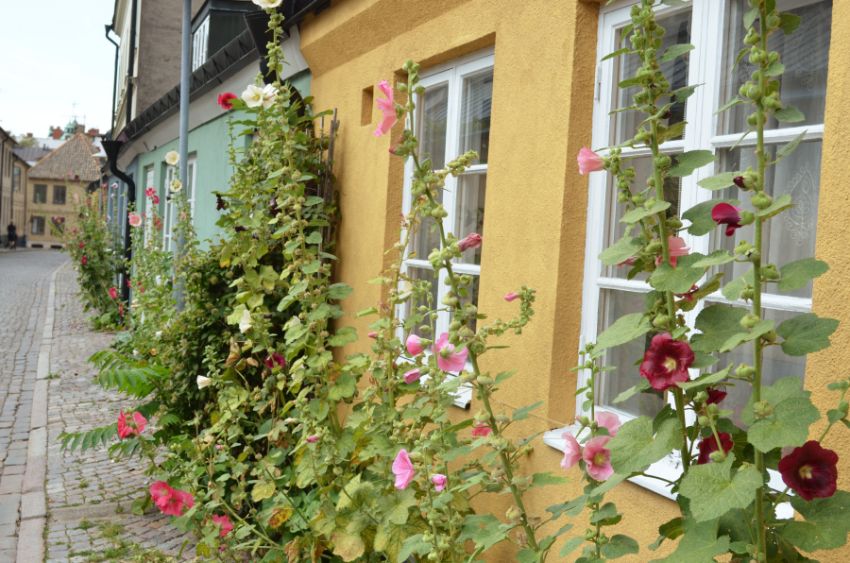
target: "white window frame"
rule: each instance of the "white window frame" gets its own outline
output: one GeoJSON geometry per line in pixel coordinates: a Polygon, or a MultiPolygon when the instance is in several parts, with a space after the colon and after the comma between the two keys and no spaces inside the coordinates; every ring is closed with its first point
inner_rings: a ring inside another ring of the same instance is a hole
{"type": "MultiPolygon", "coordinates": [[[[166,165],[166,170],[164,176],[164,186],[165,200],[163,222],[163,250],[170,251],[174,251],[175,247],[173,238],[173,230],[175,223],[176,208],[172,200],[171,183],[178,175],[179,169],[175,166],[166,165]]],[[[197,171],[197,154],[191,154],[187,160],[187,179],[181,180],[186,194],[188,204],[190,212],[190,219],[193,219],[195,215],[195,190],[197,171]]]]}
{"type": "Polygon", "coordinates": [[[159,193],[155,183],[155,164],[150,164],[144,168],[144,186],[143,197],[145,212],[145,222],[144,241],[147,246],[152,239],[154,226],[153,221],[154,211],[157,207],[149,197],[144,193],[147,189],[152,188],[159,193]]]}
{"type": "Polygon", "coordinates": [[[192,71],[196,70],[206,62],[207,58],[207,51],[209,34],[210,18],[208,13],[207,15],[195,31],[192,38],[192,71]]]}
{"type": "MultiPolygon", "coordinates": [[[[692,13],[690,42],[697,47],[689,53],[688,85],[702,84],[687,101],[685,117],[688,125],[685,136],[681,139],[665,142],[660,149],[668,154],[707,148],[714,150],[736,146],[744,148],[755,146],[755,134],[751,133],[741,140],[742,133],[718,134],[721,116],[714,112],[727,101],[723,89],[729,70],[725,66],[726,32],[731,3],[727,0],[686,0],[687,7],[658,6],[655,12],[666,15],[688,10],[692,13]]],[[[585,255],[580,349],[597,338],[602,289],[647,293],[651,287],[645,282],[604,276],[604,267],[597,257],[604,250],[608,223],[608,197],[616,196],[609,188],[608,173],[589,174],[586,248],[585,255]]],[[[617,58],[598,62],[593,115],[593,147],[609,146],[615,121],[609,114],[615,101],[617,58]]],[[[622,0],[600,9],[597,55],[598,60],[616,50],[617,31],[630,22],[630,8],[639,0],[622,0]]],[[[698,181],[716,174],[714,164],[703,167],[681,181],[679,207],[683,212],[702,202],[712,199],[712,193],[697,186],[698,181]]],[[[805,130],[804,140],[822,140],[824,128],[822,123],[764,131],[767,143],[787,143],[805,130]]],[[[762,306],[768,309],[792,312],[811,312],[812,299],[763,293],[762,306]]],[[[677,451],[649,467],[647,472],[673,481],[681,474],[681,460],[677,451]]],[[[566,432],[577,433],[578,423],[546,432],[543,442],[563,452],[565,445],[562,434],[566,432]]],[[[656,479],[639,476],[629,480],[673,500],[670,486],[656,479]]],[[[711,241],[709,236],[693,237],[683,230],[680,234],[695,253],[709,254],[711,241]]],[[[596,405],[596,412],[614,412],[623,422],[633,419],[633,415],[612,407],[596,405]]],[[[708,302],[750,306],[742,300],[729,301],[718,291],[707,298],[708,302]]],[[[651,154],[648,148],[632,149],[624,146],[621,155],[631,157],[651,154]]],[[[691,327],[703,306],[701,302],[691,311],[684,314],[687,322],[691,327]]],[[[590,375],[587,370],[580,370],[577,380],[578,388],[587,385],[590,375]]],[[[778,473],[771,471],[771,487],[780,489],[784,486],[778,473]]],[[[583,407],[584,395],[577,397],[576,414],[590,415],[583,407]]],[[[793,7],[806,6],[819,0],[789,0],[793,7]]],[[[699,370],[691,369],[691,378],[699,376],[699,370]]],[[[693,422],[694,414],[688,411],[688,423],[693,422]]],[[[668,395],[668,402],[672,405],[674,400],[668,395]]],[[[783,514],[791,509],[783,506],[783,514]]]]}
{"type": "MultiPolygon", "coordinates": [[[[464,78],[489,70],[494,70],[494,54],[491,48],[436,67],[421,74],[420,83],[425,89],[443,84],[448,85],[446,128],[445,163],[449,162],[460,156],[460,119],[464,78]]],[[[454,226],[456,222],[458,185],[461,177],[487,173],[488,163],[471,165],[460,177],[447,176],[442,195],[442,203],[448,214],[443,224],[454,226]]],[[[402,205],[405,215],[410,212],[412,204],[411,186],[414,169],[412,159],[408,159],[405,168],[402,205]]],[[[409,249],[405,249],[405,257],[402,268],[406,272],[409,267],[434,271],[426,256],[412,258],[408,256],[409,249]]],[[[463,385],[458,389],[455,399],[455,405],[461,408],[468,408],[472,398],[472,389],[470,385],[463,385]]],[[[480,284],[481,269],[480,265],[455,262],[452,269],[457,273],[477,276],[480,284]]],[[[449,331],[450,317],[447,311],[439,311],[435,323],[435,336],[449,331]]],[[[437,297],[447,294],[449,288],[446,271],[441,271],[437,284],[437,297]]],[[[399,305],[397,309],[397,318],[405,319],[405,305],[399,305]]],[[[459,239],[470,233],[453,233],[459,239]]],[[[418,96],[417,104],[422,100],[418,96]]]]}

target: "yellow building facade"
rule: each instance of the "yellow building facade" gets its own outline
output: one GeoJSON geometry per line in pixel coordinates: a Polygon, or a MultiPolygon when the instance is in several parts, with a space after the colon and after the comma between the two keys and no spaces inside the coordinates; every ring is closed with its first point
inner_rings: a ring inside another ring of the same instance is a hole
{"type": "MultiPolygon", "coordinates": [[[[372,108],[380,80],[402,81],[401,65],[409,58],[420,63],[427,90],[423,108],[433,101],[436,135],[448,131],[432,150],[474,148],[487,156],[472,178],[458,180],[457,194],[474,189],[471,201],[457,195],[457,226],[481,229],[485,240],[479,256],[469,258],[469,273],[480,276],[479,309],[491,318],[511,316],[515,309],[502,295],[523,285],[537,289],[536,314],[522,336],[506,339],[511,348],[486,354],[485,369],[516,371],[497,397],[504,411],[541,401],[545,403],[519,432],[550,432],[528,459],[527,472],[560,471],[556,436],[579,415],[575,394],[580,375],[572,372],[582,342],[592,342],[612,312],[627,313],[636,290],[616,272],[598,271],[595,258],[611,226],[604,173],[590,180],[579,174],[575,156],[582,146],[608,146],[619,134],[620,121],[611,121],[607,113],[618,101],[615,92],[617,68],[599,62],[619,39],[618,27],[632,2],[516,0],[343,0],[301,25],[301,47],[313,74],[311,90],[317,108],[338,108],[341,123],[335,157],[341,197],[340,262],[338,276],[356,289],[345,303],[350,313],[373,306],[380,299],[379,288],[368,283],[387,265],[383,250],[398,241],[400,214],[405,207],[403,163],[388,153],[402,129],[377,139],[372,134],[381,116],[372,108]]],[[[820,409],[834,408],[834,395],[826,391],[826,382],[846,376],[850,358],[850,233],[850,191],[845,180],[849,171],[842,139],[850,135],[850,3],[825,0],[778,1],[782,9],[803,10],[813,23],[801,37],[810,39],[807,58],[786,64],[802,78],[795,93],[808,100],[805,148],[785,178],[801,208],[791,239],[773,242],[775,253],[810,251],[832,267],[810,290],[787,300],[776,298],[774,315],[807,310],[842,321],[829,350],[808,357],[804,366],[776,360],[777,369],[804,369],[806,385],[820,409]]],[[[685,110],[692,133],[685,134],[684,149],[714,148],[720,163],[743,158],[727,139],[736,127],[713,116],[729,86],[727,53],[736,40],[731,21],[740,8],[739,0],[694,0],[668,14],[670,26],[697,46],[684,71],[687,83],[705,83],[685,110]]],[[[657,537],[657,526],[679,513],[669,496],[645,483],[624,483],[608,495],[625,515],[621,528],[641,542],[640,562],[665,554],[665,549],[649,553],[645,547],[657,537]]],[[[568,485],[538,489],[531,496],[531,511],[541,514],[549,504],[580,496],[582,483],[574,468],[568,485]]],[[[832,432],[825,445],[839,452],[839,488],[850,488],[850,433],[832,432]]],[[[692,184],[681,183],[681,212],[702,198],[692,184]]],[[[847,561],[849,548],[817,556],[821,561],[847,561]]],[[[368,322],[349,315],[347,321],[365,335],[368,322]]],[[[505,511],[492,496],[487,507],[499,516],[505,511]]],[[[776,129],[771,140],[787,142],[787,131],[776,129]]],[[[643,413],[654,405],[636,404],[628,414],[643,413]]],[[[782,58],[793,58],[797,46],[789,42],[782,58]]],[[[584,519],[578,518],[576,531],[584,533],[584,519]]],[[[507,551],[498,560],[512,561],[507,551]]]]}

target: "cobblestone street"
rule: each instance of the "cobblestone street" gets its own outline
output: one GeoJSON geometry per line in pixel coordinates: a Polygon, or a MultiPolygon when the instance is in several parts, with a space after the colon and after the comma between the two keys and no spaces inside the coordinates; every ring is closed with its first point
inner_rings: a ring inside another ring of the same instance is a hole
{"type": "Polygon", "coordinates": [[[131,500],[142,495],[148,480],[137,460],[112,462],[103,448],[84,452],[63,452],[58,437],[62,432],[85,430],[113,422],[119,410],[129,404],[115,393],[106,392],[93,382],[93,369],[86,360],[93,353],[108,346],[114,335],[90,331],[79,298],[75,275],[64,253],[34,250],[0,254],[0,335],[7,346],[0,358],[0,555],[0,561],[61,561],[168,560],[172,557],[192,558],[192,544],[159,513],[137,516],[130,513],[131,500]]]}

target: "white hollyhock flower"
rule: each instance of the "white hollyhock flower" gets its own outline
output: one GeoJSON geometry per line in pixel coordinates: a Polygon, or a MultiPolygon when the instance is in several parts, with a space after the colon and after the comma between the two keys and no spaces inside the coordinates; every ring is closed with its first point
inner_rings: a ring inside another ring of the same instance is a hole
{"type": "Polygon", "coordinates": [[[282,0],[252,0],[254,4],[264,9],[269,9],[276,8],[282,4],[282,0]]]}
{"type": "Polygon", "coordinates": [[[162,335],[162,331],[156,331],[154,336],[155,336],[156,339],[160,339],[162,335]]]}
{"type": "Polygon", "coordinates": [[[198,375],[200,376],[197,376],[196,381],[198,389],[203,389],[207,387],[212,384],[212,379],[208,377],[202,376],[198,375]]]}
{"type": "Polygon", "coordinates": [[[171,166],[175,166],[179,163],[180,159],[179,154],[175,151],[169,151],[165,156],[165,160],[167,164],[171,166]]]}
{"type": "Polygon", "coordinates": [[[178,179],[174,179],[171,181],[170,188],[171,192],[175,193],[180,191],[183,187],[182,182],[178,179]]]}
{"type": "Polygon", "coordinates": [[[264,99],[264,89],[252,84],[247,86],[241,95],[242,100],[244,101],[249,108],[255,108],[263,105],[264,99]]]}
{"type": "Polygon", "coordinates": [[[244,309],[239,322],[239,329],[241,333],[245,333],[252,327],[251,316],[249,311],[246,309],[244,309]]]}
{"type": "Polygon", "coordinates": [[[278,91],[273,85],[269,84],[263,87],[262,92],[263,97],[262,104],[265,109],[270,108],[274,103],[278,94],[278,91]]]}

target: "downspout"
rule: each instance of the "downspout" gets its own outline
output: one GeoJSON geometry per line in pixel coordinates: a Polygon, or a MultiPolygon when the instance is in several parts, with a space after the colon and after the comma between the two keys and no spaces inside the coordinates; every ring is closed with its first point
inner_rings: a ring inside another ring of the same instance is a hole
{"type": "Polygon", "coordinates": [[[105,36],[108,41],[114,45],[115,49],[113,80],[113,91],[111,111],[110,114],[112,119],[109,132],[110,136],[114,135],[115,120],[117,96],[117,84],[119,64],[119,55],[120,45],[110,37],[110,31],[114,31],[112,24],[108,24],[104,26],[105,28],[105,36]]]}
{"type": "MultiPolygon", "coordinates": [[[[103,140],[102,144],[107,156],[108,163],[112,174],[120,179],[127,185],[128,195],[127,209],[129,210],[135,203],[136,199],[136,187],[135,183],[131,177],[122,171],[118,169],[118,155],[121,148],[124,143],[122,141],[110,140],[103,140]]],[[[129,213],[125,213],[123,218],[124,228],[124,248],[125,262],[123,272],[123,279],[121,284],[122,292],[122,298],[127,305],[129,305],[130,292],[129,284],[130,274],[129,265],[132,257],[131,234],[131,228],[129,224],[129,213]]]]}

